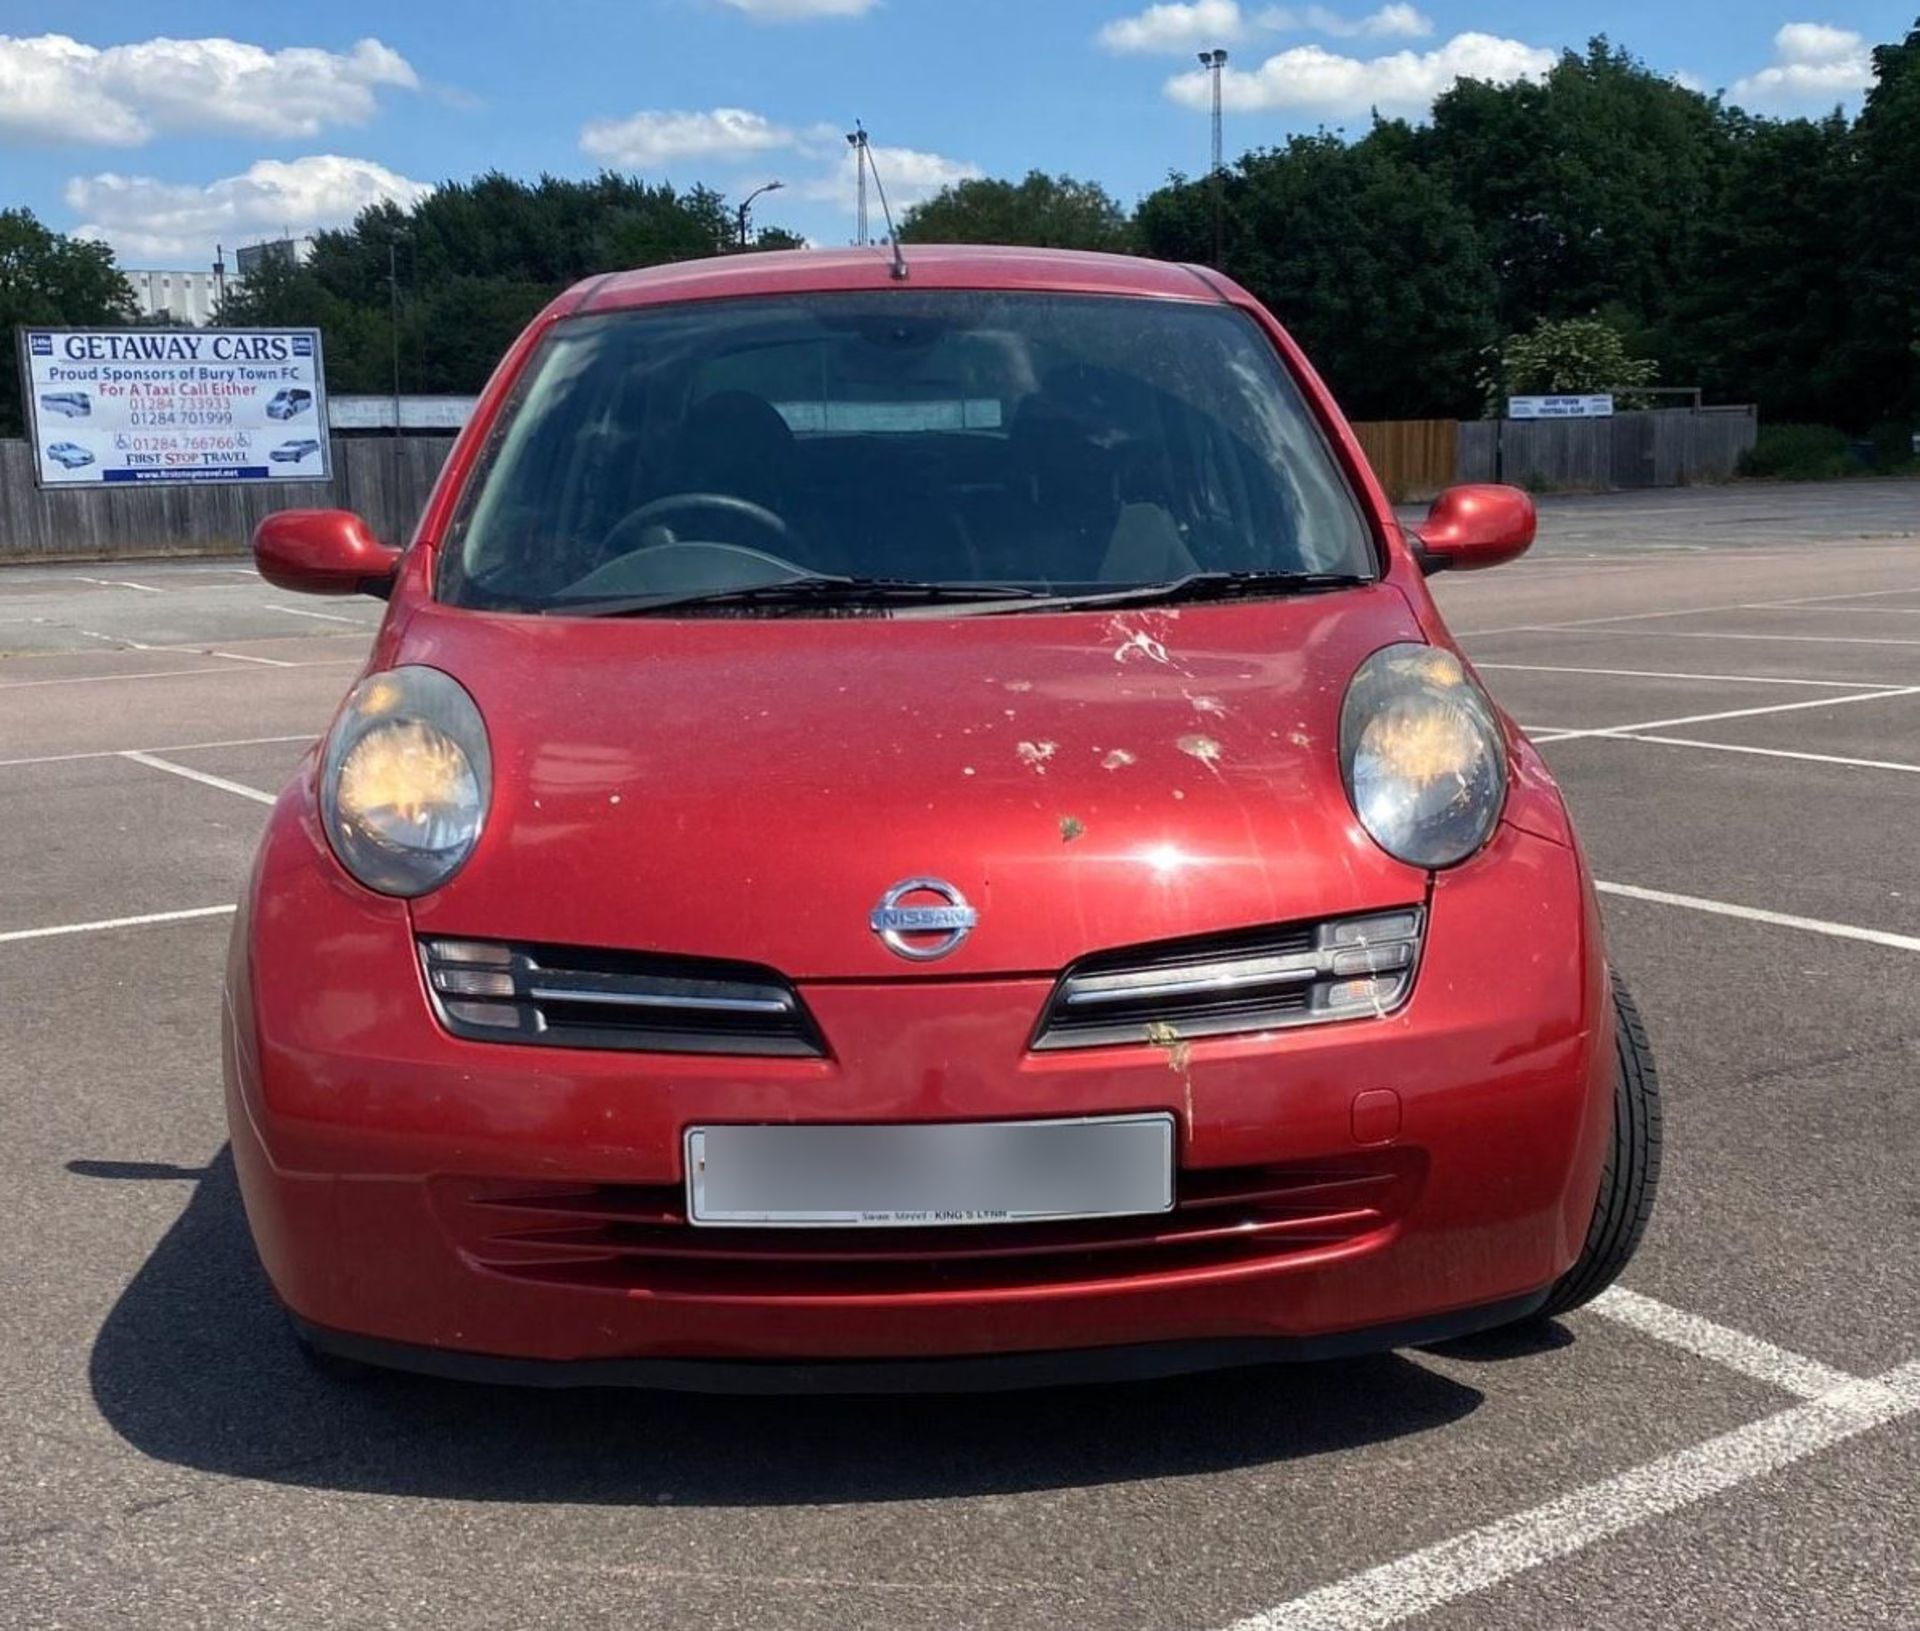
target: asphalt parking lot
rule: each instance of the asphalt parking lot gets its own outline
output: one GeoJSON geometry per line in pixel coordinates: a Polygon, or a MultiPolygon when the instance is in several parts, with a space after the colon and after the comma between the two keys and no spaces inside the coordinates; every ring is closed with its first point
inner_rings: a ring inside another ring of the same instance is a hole
{"type": "Polygon", "coordinates": [[[284,1335],[252,1256],[223,1139],[216,1018],[228,914],[269,803],[353,676],[380,608],[278,594],[235,560],[0,568],[0,1179],[10,1200],[0,1321],[0,1626],[23,1627],[1070,1627],[1261,1631],[1301,1628],[1920,1627],[1920,484],[1861,483],[1547,500],[1537,551],[1509,569],[1436,583],[1447,615],[1494,692],[1533,735],[1567,789],[1605,899],[1614,958],[1643,1007],[1667,1084],[1668,1152],[1661,1208],[1624,1291],[1545,1330],[1354,1362],[1020,1397],[767,1400],[512,1392],[401,1379],[353,1389],[310,1375],[284,1335]]]}

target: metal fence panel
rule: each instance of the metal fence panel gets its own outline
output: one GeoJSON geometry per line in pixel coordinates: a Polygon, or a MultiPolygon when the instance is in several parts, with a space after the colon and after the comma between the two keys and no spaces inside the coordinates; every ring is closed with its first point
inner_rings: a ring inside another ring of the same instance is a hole
{"type": "Polygon", "coordinates": [[[1736,476],[1740,456],[1755,444],[1758,417],[1751,405],[1724,408],[1657,410],[1618,413],[1609,418],[1462,423],[1453,480],[1464,482],[1499,481],[1545,491],[1665,487],[1726,481],[1736,476]]]}

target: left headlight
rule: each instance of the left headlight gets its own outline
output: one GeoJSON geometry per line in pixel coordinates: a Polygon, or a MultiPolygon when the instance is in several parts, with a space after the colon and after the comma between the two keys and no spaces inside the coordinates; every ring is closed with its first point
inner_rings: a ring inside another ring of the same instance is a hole
{"type": "Polygon", "coordinates": [[[407,897],[422,895],[448,881],[470,856],[483,828],[492,790],[490,749],[480,712],[464,688],[442,671],[424,666],[403,666],[369,676],[353,690],[334,727],[321,766],[320,803],[327,836],[339,860],[358,881],[379,893],[407,897]]]}
{"type": "Polygon", "coordinates": [[[1340,738],[1342,773],[1353,808],[1371,836],[1387,852],[1412,865],[1432,869],[1454,865],[1477,853],[1493,832],[1506,795],[1507,769],[1503,738],[1489,702],[1451,651],[1410,642],[1375,651],[1356,671],[1342,707],[1340,738]]]}

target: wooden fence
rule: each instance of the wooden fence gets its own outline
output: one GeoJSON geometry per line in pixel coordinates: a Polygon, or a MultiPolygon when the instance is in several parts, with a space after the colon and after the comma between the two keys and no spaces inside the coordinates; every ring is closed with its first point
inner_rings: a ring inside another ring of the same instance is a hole
{"type": "MultiPolygon", "coordinates": [[[[0,560],[98,559],[177,553],[241,553],[260,517],[277,508],[338,506],[365,515],[378,537],[399,543],[409,537],[454,438],[413,433],[402,438],[335,436],[332,482],[241,485],[160,484],[43,492],[35,486],[30,445],[0,439],[0,560]]],[[[1752,407],[1622,413],[1608,419],[1510,422],[1400,421],[1359,423],[1354,428],[1382,482],[1396,502],[1427,497],[1453,482],[1501,480],[1541,490],[1598,490],[1724,481],[1735,475],[1740,454],[1753,445],[1758,424],[1752,407]]]]}
{"type": "Polygon", "coordinates": [[[1352,427],[1377,475],[1395,503],[1431,496],[1456,480],[1460,424],[1452,420],[1358,422],[1352,427]]]}
{"type": "Polygon", "coordinates": [[[256,485],[150,484],[45,492],[35,486],[31,445],[21,440],[0,440],[0,560],[93,559],[183,553],[244,553],[255,523],[273,509],[340,506],[364,515],[378,537],[400,543],[410,535],[454,437],[411,434],[401,437],[333,437],[333,480],[327,483],[277,483],[256,485]]]}
{"type": "Polygon", "coordinates": [[[1751,405],[1742,407],[1624,412],[1605,419],[1464,422],[1459,426],[1459,450],[1455,479],[1464,482],[1501,481],[1541,491],[1665,487],[1726,481],[1736,475],[1740,456],[1755,444],[1758,417],[1751,405]]]}

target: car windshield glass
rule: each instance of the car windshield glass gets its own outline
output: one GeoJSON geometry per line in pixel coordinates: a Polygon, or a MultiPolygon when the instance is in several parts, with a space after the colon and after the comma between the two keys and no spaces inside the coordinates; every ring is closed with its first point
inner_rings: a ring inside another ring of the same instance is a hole
{"type": "Polygon", "coordinates": [[[790,579],[863,581],[845,597],[873,605],[872,583],[941,586],[941,601],[963,602],[956,585],[1069,597],[1234,574],[1247,592],[1296,593],[1304,582],[1373,577],[1373,550],[1357,503],[1281,357],[1251,317],[1223,304],[1028,293],[893,290],[712,302],[590,316],[557,324],[523,373],[464,492],[439,574],[439,597],[456,605],[583,614],[658,596],[660,606],[832,615],[837,595],[815,580],[796,596],[763,592],[790,579]]]}

